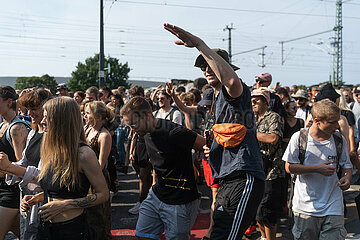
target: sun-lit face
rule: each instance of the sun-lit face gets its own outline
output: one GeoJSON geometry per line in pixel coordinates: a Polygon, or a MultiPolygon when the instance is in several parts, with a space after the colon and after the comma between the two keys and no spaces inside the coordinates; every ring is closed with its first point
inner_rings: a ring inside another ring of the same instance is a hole
{"type": "Polygon", "coordinates": [[[295,102],[290,102],[287,108],[285,109],[286,113],[290,116],[295,116],[297,111],[297,107],[295,102]]]}
{"type": "Polygon", "coordinates": [[[38,107],[36,108],[32,108],[28,109],[28,114],[31,118],[31,122],[36,125],[40,123],[43,118],[43,109],[42,107],[38,107]]]}
{"type": "Polygon", "coordinates": [[[43,113],[43,117],[40,123],[42,128],[44,132],[47,132],[47,112],[44,108],[43,113]]]}
{"type": "Polygon", "coordinates": [[[199,68],[202,70],[205,77],[209,85],[213,86],[211,87],[216,87],[220,82],[216,75],[211,68],[207,63],[205,63],[199,68]]]}
{"type": "MultiPolygon", "coordinates": [[[[123,119],[126,124],[131,127],[131,129],[135,131],[139,136],[143,136],[150,131],[148,130],[149,124],[149,116],[147,115],[140,116],[139,114],[131,113],[130,114],[123,116],[123,119]]],[[[152,113],[147,113],[150,114],[152,113]]]]}
{"type": "Polygon", "coordinates": [[[81,104],[82,100],[83,100],[81,96],[77,93],[75,93],[73,99],[79,104],[81,104]]]}
{"type": "Polygon", "coordinates": [[[170,98],[167,98],[167,96],[163,94],[160,94],[158,98],[158,104],[160,108],[164,108],[165,106],[165,108],[170,106],[171,102],[170,98]]]}
{"type": "Polygon", "coordinates": [[[90,112],[90,107],[88,106],[85,107],[85,112],[84,117],[85,121],[88,126],[93,126],[95,123],[95,121],[91,113],[90,112]]]}
{"type": "Polygon", "coordinates": [[[327,134],[333,134],[338,128],[339,130],[339,126],[338,122],[340,118],[340,113],[336,114],[333,114],[329,115],[327,120],[316,121],[316,123],[318,126],[319,130],[327,134]]]}
{"type": "Polygon", "coordinates": [[[253,96],[251,99],[252,106],[254,114],[257,115],[266,111],[267,109],[267,105],[265,101],[266,101],[263,97],[259,96],[253,96]]]}
{"type": "Polygon", "coordinates": [[[92,101],[96,101],[97,99],[95,94],[93,93],[86,93],[86,100],[92,102],[92,101]]]}

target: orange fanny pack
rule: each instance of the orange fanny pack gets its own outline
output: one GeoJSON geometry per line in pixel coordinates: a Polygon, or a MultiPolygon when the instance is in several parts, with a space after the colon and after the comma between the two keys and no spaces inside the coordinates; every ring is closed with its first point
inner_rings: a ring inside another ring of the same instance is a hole
{"type": "Polygon", "coordinates": [[[222,123],[220,124],[216,124],[212,127],[213,129],[214,137],[217,143],[227,148],[230,148],[238,146],[243,140],[245,137],[247,130],[247,128],[243,125],[235,123],[222,123]]]}

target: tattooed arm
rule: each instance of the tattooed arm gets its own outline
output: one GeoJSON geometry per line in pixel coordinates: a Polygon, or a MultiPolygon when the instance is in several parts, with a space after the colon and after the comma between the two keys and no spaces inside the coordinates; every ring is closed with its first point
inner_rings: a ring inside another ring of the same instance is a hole
{"type": "Polygon", "coordinates": [[[10,131],[10,135],[12,140],[12,144],[14,149],[15,155],[17,160],[21,160],[22,158],[22,153],[26,145],[26,143],[28,132],[24,124],[20,123],[18,124],[13,124],[15,125],[11,127],[10,131]]]}
{"type": "Polygon", "coordinates": [[[39,214],[44,221],[49,221],[62,212],[74,209],[78,209],[85,208],[97,205],[103,203],[109,199],[109,190],[99,164],[99,163],[95,154],[89,147],[85,146],[80,148],[80,168],[84,173],[88,179],[91,185],[95,191],[95,193],[82,198],[72,199],[68,199],[51,201],[39,208],[39,214]]]}

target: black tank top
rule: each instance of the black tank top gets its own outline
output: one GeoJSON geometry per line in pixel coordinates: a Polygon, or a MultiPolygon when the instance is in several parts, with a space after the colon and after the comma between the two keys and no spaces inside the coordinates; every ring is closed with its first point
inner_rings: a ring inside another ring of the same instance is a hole
{"type": "MultiPolygon", "coordinates": [[[[40,184],[41,188],[47,191],[49,197],[55,198],[66,199],[71,199],[85,197],[88,193],[90,185],[90,183],[88,179],[84,173],[79,173],[79,175],[80,187],[73,189],[68,190],[67,186],[60,186],[60,181],[59,177],[53,184],[52,181],[53,171],[49,170],[46,175],[40,182],[40,184]]],[[[88,145],[84,143],[80,143],[80,147],[82,146],[86,146],[88,145]]]]}
{"type": "Polygon", "coordinates": [[[43,135],[43,133],[36,132],[32,138],[31,138],[25,151],[25,155],[29,166],[33,166],[37,167],[40,160],[40,151],[43,135]]]}

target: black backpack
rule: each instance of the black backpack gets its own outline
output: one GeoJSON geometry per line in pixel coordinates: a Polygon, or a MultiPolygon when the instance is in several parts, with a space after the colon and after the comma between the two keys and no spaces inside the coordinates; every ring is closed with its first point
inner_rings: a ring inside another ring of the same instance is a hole
{"type": "MultiPolygon", "coordinates": [[[[182,117],[181,125],[185,126],[185,122],[184,117],[180,110],[176,107],[172,106],[170,112],[166,115],[164,119],[167,119],[169,116],[169,120],[172,121],[173,121],[173,118],[175,117],[173,117],[176,110],[177,110],[181,113],[182,117]]],[[[154,117],[156,118],[158,114],[160,109],[156,110],[154,113],[154,117]]]]}

